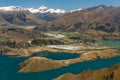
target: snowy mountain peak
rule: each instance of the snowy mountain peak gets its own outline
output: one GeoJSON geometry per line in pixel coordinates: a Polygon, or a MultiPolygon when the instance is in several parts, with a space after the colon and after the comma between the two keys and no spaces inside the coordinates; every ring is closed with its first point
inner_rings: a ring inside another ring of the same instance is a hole
{"type": "Polygon", "coordinates": [[[6,7],[2,6],[0,7],[0,11],[17,11],[15,10],[19,11],[23,10],[27,10],[34,14],[37,13],[42,13],[40,14],[46,13],[50,13],[63,14],[67,12],[72,12],[81,10],[81,8],[79,9],[68,11],[67,11],[60,9],[49,8],[43,5],[38,8],[23,8],[19,6],[4,6],[6,7]]]}
{"type": "Polygon", "coordinates": [[[68,12],[73,12],[82,10],[82,8],[77,9],[71,10],[68,12]]]}
{"type": "Polygon", "coordinates": [[[23,8],[19,6],[6,6],[4,7],[0,7],[0,10],[3,11],[10,11],[19,10],[23,10],[23,8]]]}
{"type": "Polygon", "coordinates": [[[27,10],[28,10],[32,13],[38,13],[40,11],[38,9],[32,8],[27,8],[27,10]]]}
{"type": "Polygon", "coordinates": [[[49,8],[44,5],[43,5],[41,6],[37,9],[42,10],[48,9],[49,8]]]}
{"type": "Polygon", "coordinates": [[[28,8],[29,11],[33,13],[65,13],[66,11],[61,9],[57,9],[49,8],[43,5],[38,8],[28,8]]]}

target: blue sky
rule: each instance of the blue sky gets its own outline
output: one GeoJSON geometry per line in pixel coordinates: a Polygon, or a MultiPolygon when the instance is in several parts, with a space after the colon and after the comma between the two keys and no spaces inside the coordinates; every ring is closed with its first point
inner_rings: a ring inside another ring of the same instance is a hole
{"type": "Polygon", "coordinates": [[[58,8],[66,10],[68,10],[80,8],[85,8],[99,5],[104,4],[102,5],[113,6],[120,6],[120,0],[0,0],[0,6],[11,6],[11,5],[15,6],[30,7],[35,7],[36,8],[43,4],[51,8],[58,8]]]}

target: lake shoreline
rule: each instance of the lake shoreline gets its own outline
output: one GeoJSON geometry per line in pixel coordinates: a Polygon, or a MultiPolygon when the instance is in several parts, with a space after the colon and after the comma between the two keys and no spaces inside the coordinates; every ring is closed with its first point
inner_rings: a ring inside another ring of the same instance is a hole
{"type": "MultiPolygon", "coordinates": [[[[70,45],[57,45],[57,48],[56,45],[55,45],[51,47],[51,45],[49,46],[36,46],[30,47],[26,49],[18,49],[14,50],[9,53],[9,52],[6,54],[4,54],[9,56],[16,57],[29,57],[29,59],[28,60],[32,58],[33,55],[41,53],[50,53],[48,52],[52,53],[50,52],[54,53],[61,52],[72,54],[79,54],[80,56],[80,57],[72,59],[62,60],[53,60],[51,58],[51,60],[50,59],[47,60],[47,57],[45,60],[49,61],[52,62],[50,61],[52,60],[54,62],[56,62],[56,61],[64,66],[59,66],[61,67],[70,65],[78,62],[82,62],[89,61],[97,59],[104,59],[111,58],[117,56],[119,56],[120,54],[120,48],[114,48],[106,46],[86,46],[70,45]]],[[[35,72],[48,70],[47,68],[42,70],[43,69],[39,69],[34,71],[34,69],[31,69],[30,71],[26,71],[27,69],[26,67],[26,70],[21,70],[21,72],[35,72]]],[[[21,65],[25,67],[30,65],[26,65],[29,64],[27,63],[28,64],[25,63],[27,60],[23,62],[21,62],[21,64],[24,63],[24,65],[21,65]]],[[[38,67],[40,66],[36,63],[34,64],[38,65],[34,67],[38,67]]],[[[55,67],[54,67],[49,70],[55,69],[57,68],[55,67]]],[[[46,64],[45,62],[46,66],[50,65],[49,64],[49,63],[46,64]]],[[[40,62],[38,58],[36,59],[38,59],[37,62],[40,62]]],[[[42,65],[42,64],[43,63],[39,64],[42,65]]],[[[38,57],[41,58],[43,57],[38,57]]],[[[21,69],[23,68],[22,66],[21,69]]],[[[34,61],[33,59],[32,61],[34,61]]],[[[30,67],[28,68],[30,69],[30,67]]]]}
{"type": "MultiPolygon", "coordinates": [[[[67,59],[67,60],[53,60],[53,61],[56,61],[62,64],[63,66],[60,66],[60,67],[67,66],[72,64],[80,62],[91,61],[91,60],[95,60],[95,59],[107,59],[107,58],[111,58],[116,56],[120,56],[120,50],[119,49],[108,49],[108,50],[101,50],[101,51],[91,51],[91,52],[88,52],[80,55],[80,57],[74,59],[67,59]]],[[[21,71],[21,72],[37,72],[37,71],[43,71],[42,69],[38,69],[38,70],[34,71],[34,69],[31,69],[30,65],[29,65],[29,63],[31,64],[31,61],[34,61],[34,59],[32,60],[32,57],[27,60],[23,62],[21,64],[24,63],[25,66],[21,67],[20,71],[22,68],[25,68],[24,70],[21,71]],[[31,59],[31,61],[28,60],[31,59]],[[26,62],[29,62],[29,63],[26,63],[26,62]],[[28,66],[29,68],[27,68],[28,66]],[[26,68],[25,67],[26,67],[26,68]],[[28,71],[29,70],[29,71],[28,71]]],[[[37,66],[33,66],[36,67],[36,68],[40,66],[36,63],[34,65],[37,65],[37,66]]],[[[56,67],[53,67],[52,69],[49,70],[56,69],[56,67]]],[[[49,63],[44,66],[47,66],[51,63],[49,63]]],[[[37,62],[40,62],[40,60],[37,60],[37,62]]],[[[43,63],[39,64],[42,65],[43,63]]],[[[41,57],[39,57],[40,59],[41,57]]],[[[46,60],[48,59],[46,58],[46,60]]],[[[47,69],[46,70],[43,70],[46,71],[47,69]]],[[[47,60],[50,61],[50,60],[47,60]]],[[[38,57],[37,57],[38,58],[38,57]]],[[[55,64],[54,64],[55,65],[55,64]]]]}

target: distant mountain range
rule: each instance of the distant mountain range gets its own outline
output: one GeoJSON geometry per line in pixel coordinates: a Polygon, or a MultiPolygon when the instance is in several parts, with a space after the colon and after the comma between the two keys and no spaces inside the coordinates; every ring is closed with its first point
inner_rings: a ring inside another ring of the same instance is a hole
{"type": "Polygon", "coordinates": [[[43,5],[42,5],[38,8],[25,8],[18,6],[0,6],[0,11],[17,11],[15,10],[19,11],[24,10],[28,10],[32,13],[62,13],[63,14],[67,12],[72,12],[82,10],[82,8],[72,10],[68,11],[67,11],[60,9],[49,8],[43,5]]]}
{"type": "Polygon", "coordinates": [[[43,5],[41,6],[37,9],[33,8],[28,8],[28,10],[34,14],[34,15],[40,19],[47,20],[45,21],[50,21],[54,20],[59,17],[65,14],[66,12],[66,11],[61,9],[57,9],[49,8],[43,5]]]}
{"type": "Polygon", "coordinates": [[[82,9],[81,8],[79,9],[68,11],[63,10],[61,9],[57,9],[49,8],[43,5],[38,8],[25,8],[18,6],[6,6],[0,7],[0,11],[20,11],[27,10],[34,14],[35,16],[39,18],[47,21],[51,21],[65,14],[65,13],[77,11],[82,9]]]}
{"type": "Polygon", "coordinates": [[[43,5],[38,8],[26,8],[32,13],[65,13],[66,11],[61,9],[57,9],[49,8],[43,5]]]}

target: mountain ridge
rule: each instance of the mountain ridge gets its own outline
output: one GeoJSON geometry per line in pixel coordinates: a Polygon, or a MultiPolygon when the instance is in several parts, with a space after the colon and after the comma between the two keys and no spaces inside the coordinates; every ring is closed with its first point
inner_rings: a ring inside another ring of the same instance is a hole
{"type": "Polygon", "coordinates": [[[10,26],[8,25],[15,26],[31,26],[29,25],[33,26],[32,25],[34,26],[43,24],[46,22],[43,20],[39,19],[31,13],[30,12],[26,10],[21,10],[23,11],[19,10],[21,11],[17,10],[19,11],[1,11],[0,14],[0,22],[1,20],[0,25],[3,26],[10,26]]]}
{"type": "Polygon", "coordinates": [[[67,12],[72,12],[82,10],[82,8],[75,9],[66,11],[66,10],[54,8],[48,8],[47,6],[43,5],[39,6],[41,7],[36,8],[30,7],[32,8],[24,8],[20,6],[0,6],[0,11],[8,11],[21,10],[28,10],[32,13],[62,13],[63,14],[67,12]]]}
{"type": "Polygon", "coordinates": [[[25,10],[30,12],[40,19],[42,19],[48,21],[52,21],[58,18],[59,17],[60,17],[67,13],[71,13],[72,12],[81,10],[81,8],[69,11],[66,11],[62,9],[49,8],[43,5],[42,5],[38,8],[25,8],[18,6],[4,6],[0,7],[0,11],[24,11],[25,10]]]}
{"type": "Polygon", "coordinates": [[[86,39],[94,41],[107,40],[120,40],[120,25],[119,27],[120,23],[119,21],[120,19],[120,7],[107,6],[99,5],[101,6],[97,6],[84,9],[70,13],[66,13],[66,14],[60,17],[55,20],[48,23],[48,25],[45,25],[44,29],[38,28],[36,29],[41,30],[45,30],[46,27],[46,30],[53,31],[70,32],[76,32],[84,35],[85,37],[86,35],[86,39]]]}

